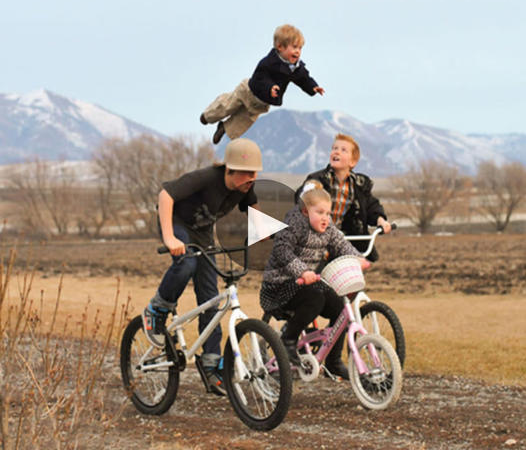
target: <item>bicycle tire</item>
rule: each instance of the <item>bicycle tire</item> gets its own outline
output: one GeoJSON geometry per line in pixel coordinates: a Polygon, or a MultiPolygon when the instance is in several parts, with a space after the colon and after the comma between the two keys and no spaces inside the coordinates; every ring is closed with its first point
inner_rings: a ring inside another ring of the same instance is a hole
{"type": "Polygon", "coordinates": [[[379,334],[388,340],[394,348],[398,356],[400,365],[403,369],[406,355],[405,337],[402,325],[394,310],[385,303],[378,301],[372,301],[366,303],[360,307],[360,314],[362,319],[362,323],[364,327],[368,332],[373,333],[373,328],[371,322],[373,313],[376,313],[376,317],[378,324],[380,333],[379,334]]]}
{"type": "Polygon", "coordinates": [[[289,408],[292,392],[292,376],[289,360],[285,349],[278,335],[268,324],[256,319],[247,319],[236,325],[236,333],[240,349],[240,354],[244,364],[250,372],[250,376],[242,380],[236,380],[235,360],[230,341],[226,345],[224,355],[224,382],[229,399],[236,414],[249,428],[260,431],[267,431],[275,428],[284,420],[289,408]]]}
{"type": "Polygon", "coordinates": [[[350,383],[355,395],[363,406],[372,410],[382,410],[396,403],[400,395],[402,386],[402,371],[398,357],[393,347],[386,339],[379,335],[375,334],[367,334],[362,336],[357,340],[356,344],[361,357],[367,367],[368,372],[364,374],[360,374],[353,357],[349,355],[349,367],[350,383]],[[379,364],[377,365],[374,361],[370,345],[373,345],[378,355],[379,364]]]}
{"type": "Polygon", "coordinates": [[[120,354],[120,361],[121,373],[124,386],[132,402],[140,412],[150,415],[160,415],[166,412],[173,404],[177,395],[179,384],[179,371],[169,345],[163,349],[159,349],[152,346],[147,339],[143,327],[142,317],[139,315],[132,320],[125,329],[121,343],[120,354]],[[140,360],[149,352],[151,353],[144,362],[143,366],[153,363],[172,361],[173,366],[149,370],[140,369],[140,360]]]}

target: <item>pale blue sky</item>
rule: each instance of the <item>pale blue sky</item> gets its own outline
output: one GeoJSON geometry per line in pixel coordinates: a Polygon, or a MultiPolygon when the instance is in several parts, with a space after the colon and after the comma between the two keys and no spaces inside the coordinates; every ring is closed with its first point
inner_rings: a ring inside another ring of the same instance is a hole
{"type": "Polygon", "coordinates": [[[342,111],[366,122],[400,118],[464,132],[498,133],[505,132],[526,132],[526,2],[521,0],[333,0],[319,2],[304,0],[253,2],[237,0],[210,1],[140,0],[5,0],[0,6],[0,92],[22,93],[42,88],[70,97],[94,103],[169,135],[187,132],[211,135],[214,127],[201,125],[198,118],[203,109],[220,93],[232,90],[241,79],[250,76],[256,64],[271,48],[273,31],[279,24],[292,23],[301,29],[306,39],[302,56],[311,74],[326,91],[326,95],[311,98],[291,84],[283,101],[286,108],[305,111],[328,110],[342,111]]]}

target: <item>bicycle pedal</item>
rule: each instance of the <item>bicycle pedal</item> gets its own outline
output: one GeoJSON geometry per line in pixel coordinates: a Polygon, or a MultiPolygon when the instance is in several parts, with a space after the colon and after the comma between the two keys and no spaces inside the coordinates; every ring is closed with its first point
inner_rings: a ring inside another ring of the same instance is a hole
{"type": "Polygon", "coordinates": [[[343,381],[343,378],[338,376],[333,375],[323,364],[322,366],[321,366],[324,372],[325,377],[330,378],[332,381],[339,382],[343,381]]]}

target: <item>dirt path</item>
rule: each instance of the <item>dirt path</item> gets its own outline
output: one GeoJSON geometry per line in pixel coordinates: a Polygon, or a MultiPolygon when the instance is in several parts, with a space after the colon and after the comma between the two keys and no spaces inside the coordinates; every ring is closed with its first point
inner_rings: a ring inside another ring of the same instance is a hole
{"type": "Polygon", "coordinates": [[[291,407],[285,421],[276,429],[266,433],[253,431],[244,426],[234,414],[227,399],[205,393],[195,369],[190,368],[182,374],[179,395],[173,407],[162,417],[150,417],[139,415],[131,404],[126,407],[123,416],[106,442],[111,447],[119,445],[128,449],[248,449],[252,450],[283,449],[438,449],[450,450],[461,449],[497,449],[501,448],[526,449],[526,389],[486,385],[457,377],[449,377],[406,375],[402,396],[395,406],[386,411],[374,412],[363,409],[353,395],[350,386],[344,382],[335,382],[323,377],[307,384],[296,380],[291,407]]]}
{"type": "MultiPolygon", "coordinates": [[[[401,236],[382,240],[380,251],[385,257],[367,276],[368,286],[378,290],[374,298],[388,302],[402,320],[408,347],[404,384],[399,402],[387,411],[370,412],[361,407],[347,384],[319,378],[308,385],[296,380],[292,404],[285,421],[275,430],[264,434],[251,431],[235,415],[227,399],[206,394],[193,365],[182,373],[178,398],[168,413],[158,417],[140,415],[126,397],[122,389],[117,360],[110,360],[101,376],[107,384],[107,412],[110,416],[123,408],[122,416],[103,435],[87,431],[79,448],[180,450],[193,449],[382,449],[526,449],[526,328],[525,241],[523,235],[471,236],[418,238],[401,236]]],[[[43,290],[41,320],[49,324],[60,281],[56,274],[64,271],[58,320],[74,334],[86,303],[90,299],[88,321],[99,310],[102,317],[108,317],[117,295],[122,304],[129,296],[132,316],[139,313],[155,290],[167,262],[154,253],[156,242],[150,240],[142,242],[49,243],[41,248],[29,246],[19,249],[19,268],[25,267],[25,260],[35,261],[38,272],[33,284],[32,297],[38,305],[43,290]]],[[[249,274],[242,282],[240,288],[243,308],[250,316],[257,317],[261,314],[257,299],[258,275],[249,274]]],[[[180,313],[196,304],[189,289],[180,300],[180,313]]],[[[15,301],[23,281],[15,277],[10,286],[9,296],[15,301]]]]}
{"type": "MultiPolygon", "coordinates": [[[[385,292],[381,299],[390,304],[401,318],[406,333],[408,352],[402,395],[397,404],[386,411],[372,412],[362,408],[346,382],[338,383],[322,377],[310,383],[295,381],[293,400],[285,422],[269,433],[254,432],[246,427],[235,415],[227,399],[206,394],[193,364],[181,374],[181,383],[177,400],[168,413],[159,417],[143,416],[133,407],[123,392],[116,360],[109,362],[108,412],[124,407],[123,414],[106,435],[86,444],[87,449],[96,442],[107,448],[146,449],[248,449],[253,450],[293,448],[300,449],[526,449],[526,389],[524,385],[526,334],[522,325],[526,304],[523,296],[464,296],[460,294],[446,294],[423,296],[385,292]],[[493,384],[505,367],[510,369],[510,360],[516,365],[511,370],[518,382],[507,380],[508,386],[493,384]],[[466,373],[465,377],[433,374],[466,373]],[[495,342],[506,342],[506,346],[494,346],[495,342]],[[487,348],[497,348],[492,354],[487,348]]],[[[132,314],[138,314],[156,286],[156,277],[90,277],[67,274],[62,282],[59,320],[74,323],[89,298],[91,311],[98,309],[107,316],[117,295],[122,302],[129,296],[132,314]]],[[[43,290],[43,321],[48,321],[57,296],[60,277],[38,275],[32,282],[35,297],[43,290]]],[[[256,291],[252,287],[240,289],[244,308],[249,315],[260,316],[256,291]]],[[[195,305],[190,289],[181,300],[181,313],[195,305]]],[[[13,283],[10,295],[15,296],[17,283],[13,283]]]]}

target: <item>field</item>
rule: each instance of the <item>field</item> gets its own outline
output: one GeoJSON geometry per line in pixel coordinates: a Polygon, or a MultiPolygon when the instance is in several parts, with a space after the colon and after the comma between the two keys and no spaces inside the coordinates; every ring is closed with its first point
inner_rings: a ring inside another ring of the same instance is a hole
{"type": "MultiPolygon", "coordinates": [[[[263,434],[250,431],[235,417],[226,399],[205,395],[193,366],[183,373],[178,399],[170,411],[162,417],[143,417],[129,403],[121,419],[106,438],[105,445],[118,444],[125,448],[192,449],[225,448],[349,448],[349,441],[356,448],[526,448],[526,321],[526,241],[523,235],[493,234],[419,237],[398,233],[381,239],[378,246],[381,258],[367,274],[367,289],[371,297],[388,303],[398,314],[404,327],[408,347],[404,386],[399,404],[386,412],[375,413],[363,410],[346,385],[321,378],[307,385],[297,381],[290,411],[284,423],[274,432],[263,434]]],[[[109,311],[117,294],[122,301],[129,299],[133,314],[139,313],[156,289],[158,281],[168,263],[168,257],[155,254],[157,242],[152,240],[87,242],[69,241],[32,244],[20,242],[17,247],[17,271],[24,274],[29,266],[36,269],[32,292],[37,299],[43,290],[44,306],[43,320],[49,320],[62,274],[60,321],[76,324],[88,299],[93,310],[109,311]]],[[[253,317],[261,316],[257,294],[261,274],[253,271],[239,283],[243,309],[253,317]]],[[[116,368],[111,393],[116,406],[127,401],[120,387],[116,368]]],[[[180,302],[180,313],[194,305],[193,292],[188,288],[180,302]]],[[[16,298],[16,287],[22,280],[21,274],[10,290],[10,297],[16,298]]],[[[3,244],[0,250],[4,257],[11,245],[3,244]]],[[[78,327],[69,326],[73,338],[78,327]]]]}

